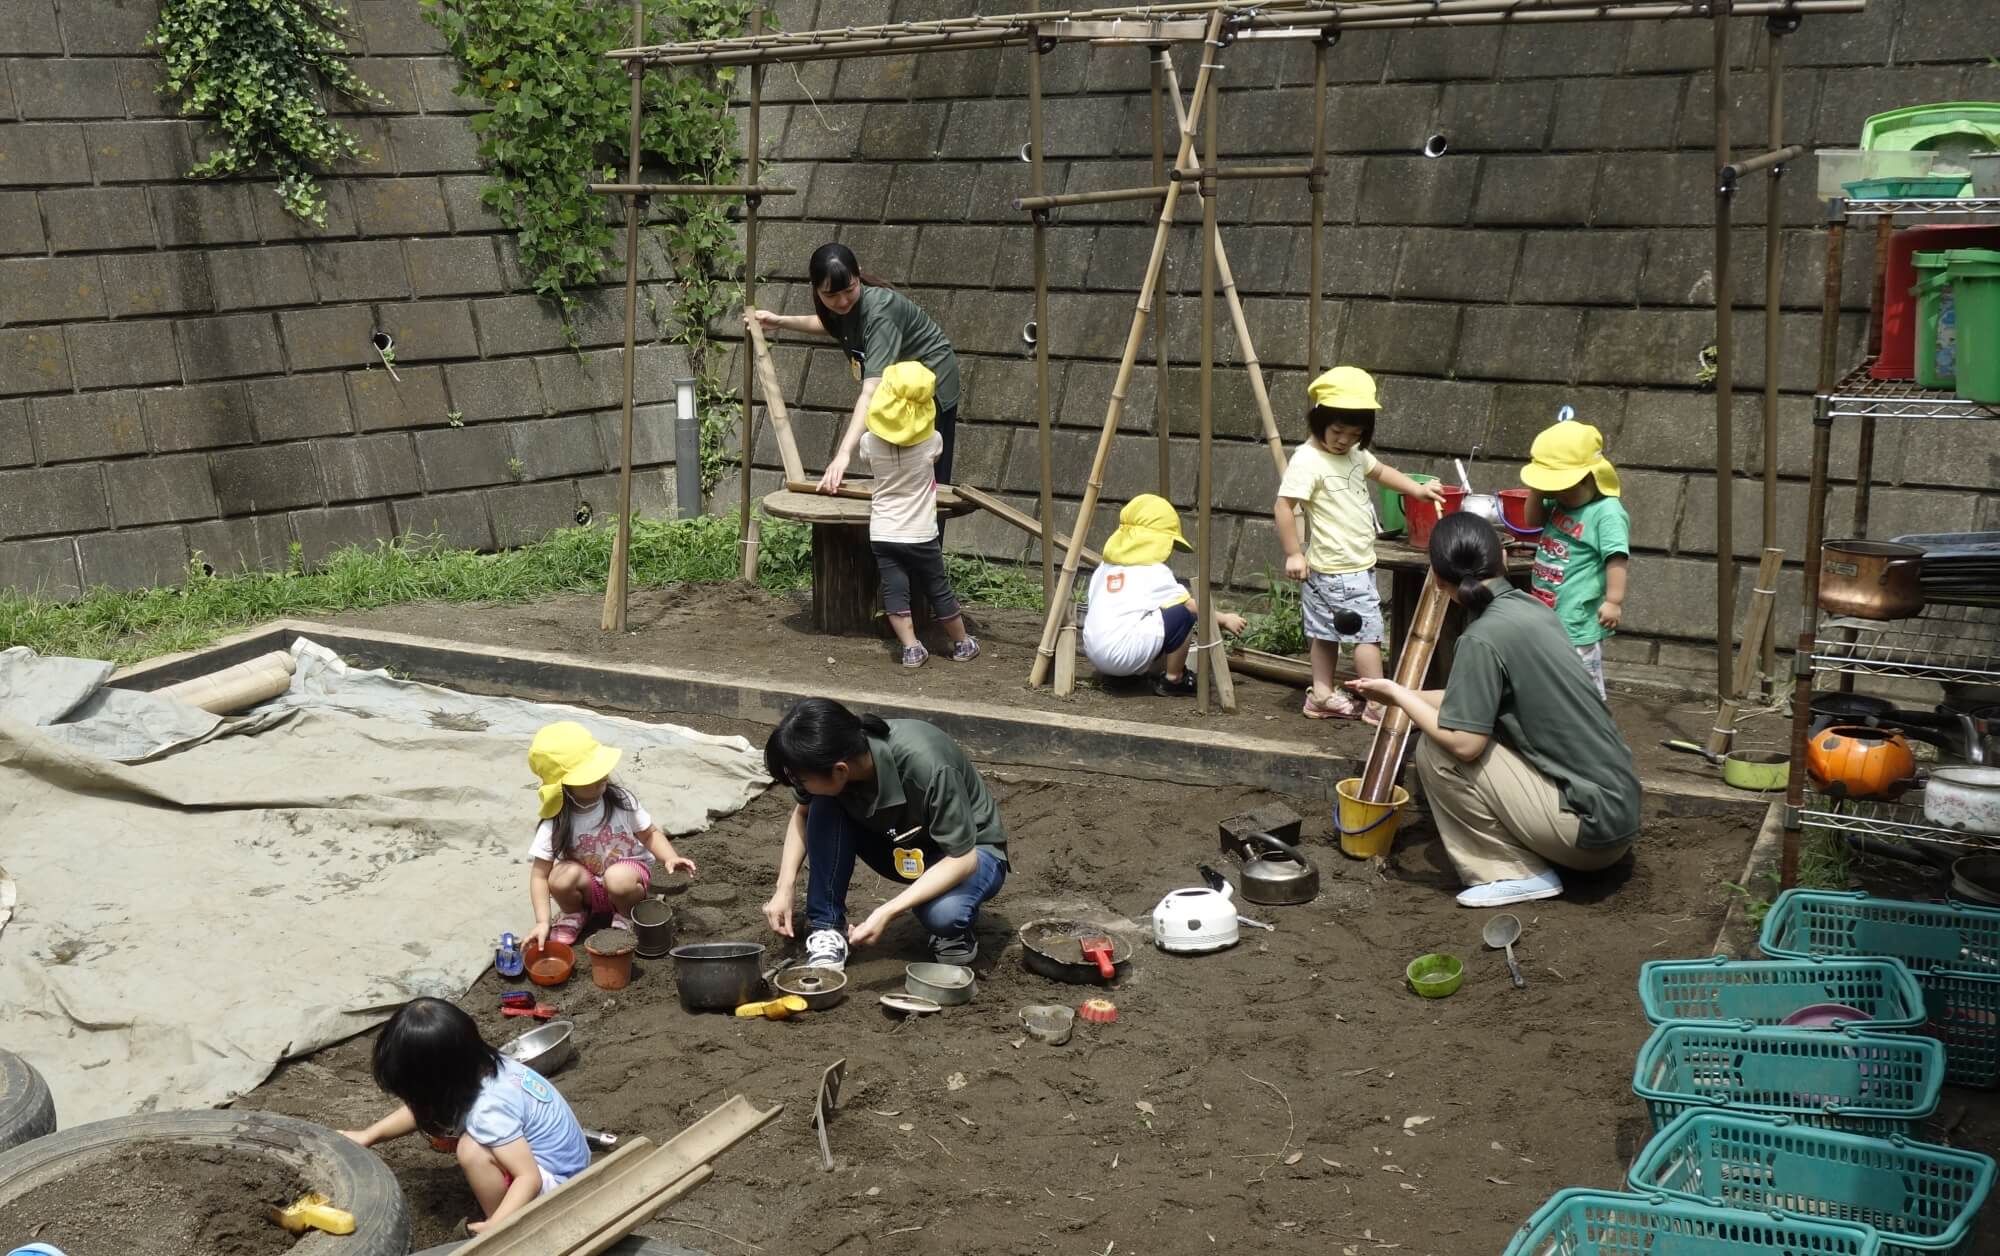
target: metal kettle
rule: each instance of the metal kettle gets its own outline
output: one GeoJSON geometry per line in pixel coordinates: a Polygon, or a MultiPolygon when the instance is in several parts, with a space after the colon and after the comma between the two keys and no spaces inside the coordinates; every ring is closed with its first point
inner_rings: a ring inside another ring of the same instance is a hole
{"type": "Polygon", "coordinates": [[[1245,836],[1246,846],[1264,846],[1274,853],[1259,854],[1244,860],[1240,876],[1241,894],[1250,902],[1267,905],[1291,905],[1307,903],[1317,897],[1320,881],[1319,870],[1303,852],[1293,845],[1267,833],[1252,833],[1245,836]]]}

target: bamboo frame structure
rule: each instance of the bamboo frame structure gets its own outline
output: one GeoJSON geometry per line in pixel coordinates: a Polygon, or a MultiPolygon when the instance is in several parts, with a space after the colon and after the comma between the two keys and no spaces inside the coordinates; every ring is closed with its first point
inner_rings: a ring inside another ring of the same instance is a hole
{"type": "MultiPolygon", "coordinates": [[[[600,625],[602,631],[624,632],[628,623],[629,592],[628,588],[635,379],[637,288],[639,264],[639,230],[644,213],[639,195],[629,192],[626,196],[625,319],[622,365],[621,455],[618,520],[600,625]]],[[[629,66],[630,106],[628,149],[628,185],[640,183],[643,112],[643,66],[629,66]]],[[[644,0],[631,0],[631,19],[634,40],[643,42],[645,27],[644,0]]]]}
{"type": "MultiPolygon", "coordinates": [[[[1213,474],[1215,303],[1220,244],[1218,235],[1215,177],[1221,98],[1217,85],[1209,88],[1209,116],[1203,129],[1204,145],[1203,168],[1211,173],[1202,177],[1198,185],[1202,206],[1202,249],[1200,355],[1200,392],[1197,479],[1197,640],[1195,652],[1198,707],[1205,714],[1216,701],[1225,712],[1235,712],[1236,703],[1226,655],[1220,647],[1213,593],[1213,474]]],[[[1219,55],[1219,45],[1205,44],[1203,69],[1214,72],[1209,60],[1219,55]]],[[[1177,86],[1174,93],[1177,109],[1179,95],[1177,86]]]]}
{"type": "MultiPolygon", "coordinates": [[[[1047,246],[1048,211],[1042,210],[1034,214],[1032,231],[1036,332],[1034,349],[1035,361],[1040,480],[1039,512],[1042,520],[1054,520],[1052,425],[1049,379],[1049,312],[1047,246]]],[[[1028,52],[1030,195],[1040,197],[1045,187],[1043,106],[1041,58],[1048,45],[1038,42],[1028,52]]],[[[1047,606],[1055,590],[1054,549],[1044,537],[1038,544],[1041,563],[1043,595],[1047,606]]],[[[1030,9],[1039,8],[1039,0],[1030,0],[1030,9]]]]}
{"type": "MultiPolygon", "coordinates": [[[[1158,496],[1171,500],[1171,445],[1170,354],[1166,311],[1163,307],[1154,324],[1155,416],[1158,496]]],[[[1152,149],[1152,178],[1164,196],[1166,179],[1163,100],[1165,73],[1172,66],[1165,48],[1155,50],[1150,62],[1152,149]]]]}

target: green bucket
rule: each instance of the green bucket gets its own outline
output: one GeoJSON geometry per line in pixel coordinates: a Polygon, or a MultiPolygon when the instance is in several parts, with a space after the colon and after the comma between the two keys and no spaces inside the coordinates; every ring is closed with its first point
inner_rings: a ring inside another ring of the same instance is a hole
{"type": "MultiPolygon", "coordinates": [[[[1375,486],[1376,508],[1380,535],[1386,535],[1405,533],[1407,526],[1402,494],[1378,482],[1375,486]]],[[[1420,484],[1438,483],[1438,477],[1420,473],[1407,473],[1409,479],[1420,484]]]]}
{"type": "Polygon", "coordinates": [[[1915,335],[1915,369],[1917,381],[1923,388],[1949,390],[1955,387],[1957,331],[1955,295],[1945,252],[1919,252],[1912,255],[1912,265],[1918,277],[1912,291],[1918,299],[1915,335]]]}
{"type": "Polygon", "coordinates": [[[1956,326],[1956,388],[1959,398],[1985,404],[2000,404],[2000,251],[1984,249],[1951,250],[1944,254],[1952,287],[1956,326]]]}

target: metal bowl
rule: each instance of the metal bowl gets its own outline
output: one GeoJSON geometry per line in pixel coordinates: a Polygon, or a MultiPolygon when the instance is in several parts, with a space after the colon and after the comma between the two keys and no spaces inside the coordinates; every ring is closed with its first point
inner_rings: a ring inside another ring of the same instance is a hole
{"type": "Polygon", "coordinates": [[[520,1035],[505,1044],[500,1050],[502,1054],[545,1076],[552,1074],[570,1062],[574,1056],[573,1021],[556,1019],[520,1035]]]}
{"type": "Polygon", "coordinates": [[[906,967],[905,989],[909,994],[932,1000],[941,1006],[955,1006],[970,1003],[976,992],[976,982],[972,970],[963,966],[937,963],[913,963],[906,967]]]}
{"type": "Polygon", "coordinates": [[[784,969],[774,975],[770,983],[782,994],[795,995],[805,999],[809,1010],[818,1011],[834,1006],[844,998],[847,978],[842,970],[824,966],[802,965],[784,969]]]}
{"type": "Polygon", "coordinates": [[[676,987],[681,1004],[686,1011],[716,1010],[730,1011],[759,997],[764,987],[761,960],[766,948],[758,943],[726,942],[693,944],[676,947],[670,953],[675,962],[676,987]]]}

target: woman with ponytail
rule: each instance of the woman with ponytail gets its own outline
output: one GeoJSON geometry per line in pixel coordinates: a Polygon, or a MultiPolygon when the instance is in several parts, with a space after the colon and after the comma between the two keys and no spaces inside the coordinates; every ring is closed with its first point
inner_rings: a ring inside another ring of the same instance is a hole
{"type": "Polygon", "coordinates": [[[967,756],[948,736],[927,722],[858,715],[831,699],[808,698],[791,707],[767,741],[764,760],[774,780],[793,789],[797,804],[787,824],[774,893],[762,910],[774,933],[795,937],[793,913],[798,873],[807,867],[805,902],[807,963],[843,968],[850,946],[877,942],[894,917],[910,911],[928,931],[933,957],[941,963],[968,964],[978,955],[975,931],[978,908],[1000,890],[1008,871],[1006,838],[994,800],[967,756]],[[846,898],[857,859],[902,889],[852,928],[846,924],[846,898]]]}
{"type": "Polygon", "coordinates": [[[1402,708],[1422,737],[1414,761],[1445,849],[1468,887],[1456,897],[1460,906],[1487,908],[1559,896],[1564,888],[1556,867],[1595,872],[1623,859],[1638,831],[1641,794],[1631,754],[1556,614],[1530,594],[1507,583],[1502,545],[1490,522],[1462,512],[1441,519],[1428,544],[1433,579],[1465,610],[1470,622],[1458,640],[1452,669],[1443,691],[1415,691],[1387,679],[1356,679],[1348,685],[1369,698],[1402,708]]]}
{"type": "Polygon", "coordinates": [[[785,316],[765,309],[746,310],[745,318],[767,331],[792,330],[827,336],[840,341],[860,390],[841,441],[819,484],[823,492],[837,492],[861,443],[872,398],[890,365],[918,360],[934,374],[935,428],[943,444],[934,468],[937,481],[950,484],[961,386],[956,352],[936,322],[917,304],[881,280],[862,270],[853,252],[843,243],[826,243],[813,252],[808,266],[815,313],[785,316]]]}

